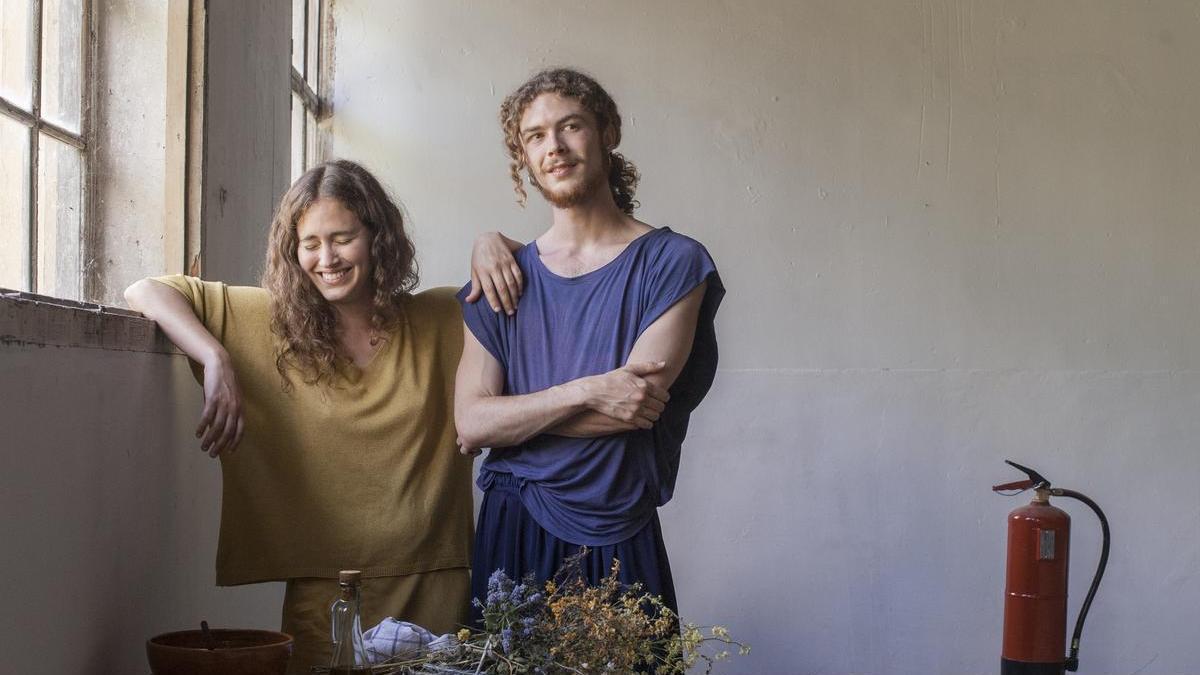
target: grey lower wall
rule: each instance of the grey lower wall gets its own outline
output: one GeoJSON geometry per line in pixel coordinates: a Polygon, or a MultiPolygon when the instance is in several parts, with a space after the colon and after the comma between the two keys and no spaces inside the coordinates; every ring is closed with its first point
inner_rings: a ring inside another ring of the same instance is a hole
{"type": "MultiPolygon", "coordinates": [[[[1194,3],[854,1],[402,3],[338,0],[333,150],[375,169],[410,211],[426,285],[463,283],[474,233],[496,227],[530,240],[549,220],[536,195],[525,212],[514,206],[495,116],[501,98],[536,68],[564,63],[591,70],[615,95],[625,117],[624,151],[643,171],[641,218],[698,237],[716,257],[729,292],[719,320],[723,370],[693,423],[675,500],[661,511],[685,616],[703,623],[720,622],[755,645],[753,653],[722,668],[727,673],[872,673],[894,675],[993,673],[998,671],[1006,514],[1026,499],[993,496],[990,485],[1018,478],[1001,460],[1011,457],[1097,499],[1110,515],[1115,539],[1110,567],[1083,637],[1082,673],[1200,673],[1200,498],[1196,416],[1200,357],[1198,188],[1200,19],[1194,3]]],[[[1098,526],[1088,510],[1067,502],[1075,523],[1071,621],[1098,555],[1098,526]]]]}
{"type": "Polygon", "coordinates": [[[5,655],[4,672],[71,674],[147,673],[143,642],[155,633],[196,628],[203,619],[215,626],[278,628],[283,585],[269,584],[223,589],[214,588],[214,566],[220,499],[220,472],[216,462],[200,452],[192,434],[201,406],[200,394],[182,356],[106,350],[0,344],[0,427],[3,431],[0,471],[0,591],[6,606],[0,613],[0,645],[5,655]]]}

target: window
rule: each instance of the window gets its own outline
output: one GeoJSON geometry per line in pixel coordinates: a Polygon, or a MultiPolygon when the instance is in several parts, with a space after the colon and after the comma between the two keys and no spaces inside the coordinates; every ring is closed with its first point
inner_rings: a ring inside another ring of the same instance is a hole
{"type": "Polygon", "coordinates": [[[330,110],[325,93],[329,83],[325,71],[328,61],[325,54],[325,38],[328,9],[324,0],[292,0],[291,79],[291,177],[293,181],[305,171],[324,159],[325,151],[319,126],[329,115],[330,110]]]}
{"type": "MultiPolygon", "coordinates": [[[[123,304],[123,288],[143,277],[176,272],[200,273],[202,247],[217,250],[212,277],[246,284],[263,247],[244,226],[270,213],[289,168],[287,120],[290,91],[278,88],[279,66],[287,57],[290,1],[267,13],[259,2],[99,0],[0,0],[0,336],[23,343],[141,350],[153,336],[153,324],[113,309],[123,304]],[[270,142],[269,150],[242,162],[247,137],[270,142]]],[[[330,81],[318,68],[329,68],[318,29],[329,30],[329,1],[296,3],[303,28],[299,48],[313,52],[300,62],[301,132],[309,147],[299,158],[312,164],[320,154],[317,123],[328,114],[317,96],[330,81]]]]}
{"type": "Polygon", "coordinates": [[[89,151],[89,88],[92,47],[90,0],[21,0],[0,2],[0,238],[0,287],[82,300],[83,239],[88,201],[89,151]]]}

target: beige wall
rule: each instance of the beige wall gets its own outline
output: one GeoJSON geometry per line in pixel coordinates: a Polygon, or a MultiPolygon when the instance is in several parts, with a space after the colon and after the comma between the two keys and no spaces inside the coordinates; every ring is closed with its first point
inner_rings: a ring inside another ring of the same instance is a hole
{"type": "MultiPolygon", "coordinates": [[[[643,170],[641,218],[693,235],[709,246],[730,290],[718,321],[723,367],[686,444],[679,491],[662,513],[685,615],[701,622],[724,622],[756,646],[722,673],[991,673],[999,656],[1005,515],[1022,501],[992,495],[988,486],[1014,478],[1003,457],[1034,465],[1057,483],[1089,493],[1108,510],[1116,538],[1108,575],[1084,634],[1083,665],[1089,673],[1189,673],[1200,660],[1192,629],[1200,599],[1198,407],[1200,403],[1199,228],[1200,85],[1191,73],[1200,58],[1200,17],[1193,3],[853,1],[404,3],[338,0],[333,149],[378,171],[411,211],[426,285],[462,283],[472,235],[496,226],[527,240],[543,229],[548,213],[536,196],[524,213],[514,206],[494,117],[501,97],[537,67],[567,63],[593,71],[621,103],[627,127],[623,149],[643,170]]],[[[1099,547],[1094,518],[1071,502],[1076,524],[1072,613],[1086,588],[1099,547]]]]}

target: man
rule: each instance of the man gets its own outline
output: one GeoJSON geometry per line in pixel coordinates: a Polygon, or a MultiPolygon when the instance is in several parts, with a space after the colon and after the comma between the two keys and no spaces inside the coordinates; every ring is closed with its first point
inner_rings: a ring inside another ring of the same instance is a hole
{"type": "Polygon", "coordinates": [[[515,579],[532,572],[540,581],[552,577],[564,559],[587,547],[583,573],[595,584],[618,558],[622,582],[639,582],[677,611],[671,574],[656,510],[671,498],[689,416],[711,386],[717,358],[713,320],[724,291],[711,258],[700,244],[667,228],[656,229],[632,217],[638,171],[615,150],[621,139],[621,120],[614,101],[594,79],[573,70],[555,69],[538,73],[505,100],[500,114],[518,202],[524,204],[523,172],[552,206],[552,224],[537,240],[514,253],[524,288],[515,312],[493,312],[483,303],[466,303],[468,287],[459,292],[467,330],[456,382],[455,420],[464,453],[490,446],[477,483],[484,491],[473,557],[472,594],[485,599],[487,578],[499,568],[515,579]]]}

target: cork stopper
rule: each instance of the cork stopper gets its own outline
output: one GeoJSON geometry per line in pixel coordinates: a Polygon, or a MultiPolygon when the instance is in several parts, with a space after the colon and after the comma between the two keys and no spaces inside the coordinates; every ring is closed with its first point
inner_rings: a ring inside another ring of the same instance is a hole
{"type": "Polygon", "coordinates": [[[338,579],[340,585],[361,585],[361,571],[357,570],[341,570],[338,579]]]}

